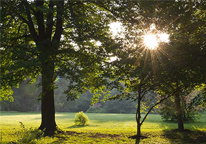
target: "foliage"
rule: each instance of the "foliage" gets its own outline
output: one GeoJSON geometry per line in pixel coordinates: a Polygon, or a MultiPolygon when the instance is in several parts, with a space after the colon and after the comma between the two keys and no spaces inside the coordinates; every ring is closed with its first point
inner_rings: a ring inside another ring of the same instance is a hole
{"type": "MultiPolygon", "coordinates": [[[[160,110],[159,110],[161,115],[164,120],[169,121],[167,120],[171,121],[170,120],[174,122],[177,122],[177,117],[176,110],[174,106],[174,98],[169,98],[171,99],[168,99],[161,104],[160,110]]],[[[195,107],[190,105],[189,103],[188,105],[188,101],[184,100],[185,98],[186,97],[181,97],[181,102],[182,112],[182,116],[183,114],[182,118],[184,122],[193,122],[199,118],[198,116],[199,116],[197,111],[196,111],[195,107]]]]}
{"type": "Polygon", "coordinates": [[[181,120],[181,113],[180,96],[189,94],[195,86],[205,82],[205,66],[202,67],[195,62],[196,58],[195,54],[199,54],[201,60],[205,61],[205,57],[203,58],[201,54],[205,53],[205,38],[200,38],[205,35],[204,28],[205,30],[205,8],[205,2],[201,2],[197,3],[180,1],[176,2],[166,1],[159,2],[155,1],[151,2],[145,1],[137,2],[131,1],[126,4],[129,10],[121,11],[117,14],[121,15],[121,20],[125,30],[123,33],[124,37],[116,38],[116,41],[121,42],[122,46],[113,53],[118,57],[116,61],[113,62],[114,70],[113,74],[117,76],[114,83],[121,83],[115,87],[120,87],[123,82],[124,86],[121,94],[112,97],[109,99],[131,99],[137,102],[137,106],[136,119],[138,127],[138,137],[140,137],[140,127],[153,107],[160,103],[168,97],[175,95],[175,102],[179,123],[181,120]],[[160,43],[156,50],[151,50],[145,47],[142,38],[145,33],[158,33],[159,31],[169,33],[170,35],[170,42],[165,44],[164,43],[160,43]],[[147,92],[152,91],[162,95],[161,99],[152,105],[146,105],[148,112],[142,120],[140,121],[143,100],[147,92]],[[155,29],[151,30],[150,28],[151,24],[155,25],[155,29]]]}
{"type": "Polygon", "coordinates": [[[29,84],[29,79],[28,79],[19,84],[19,88],[12,88],[13,92],[12,96],[14,100],[13,101],[13,102],[4,101],[0,102],[1,104],[1,110],[4,111],[39,111],[40,109],[40,105],[38,101],[37,100],[39,96],[41,90],[42,89],[37,87],[37,83],[29,84]]]}
{"type": "Polygon", "coordinates": [[[36,142],[37,141],[42,138],[44,134],[43,131],[39,130],[40,129],[28,128],[30,129],[26,128],[25,128],[24,124],[21,122],[19,122],[22,129],[19,131],[18,130],[18,135],[21,135],[21,139],[17,141],[19,142],[17,143],[28,143],[35,144],[36,142]]]}
{"type": "MultiPolygon", "coordinates": [[[[55,110],[58,112],[78,112],[80,111],[92,113],[96,112],[101,113],[135,113],[135,109],[136,105],[134,102],[125,100],[121,100],[121,101],[117,100],[102,102],[100,102],[101,106],[100,107],[92,106],[91,105],[91,100],[94,94],[93,94],[88,91],[87,91],[83,94],[81,94],[77,100],[73,101],[67,100],[66,94],[61,93],[67,89],[67,85],[69,84],[68,80],[62,78],[55,82],[57,86],[54,93],[55,106],[55,110]]],[[[13,88],[14,93],[13,94],[14,101],[12,103],[8,101],[1,101],[0,103],[1,105],[0,110],[3,111],[26,111],[40,111],[40,104],[37,100],[39,94],[41,90],[41,87],[37,87],[38,81],[32,84],[28,84],[28,80],[26,80],[20,84],[18,88],[13,88]]],[[[111,92],[111,96],[113,96],[119,93],[115,88],[111,92]]],[[[103,100],[104,94],[101,95],[103,95],[101,100],[99,101],[103,100]]]]}
{"type": "MultiPolygon", "coordinates": [[[[94,97],[102,96],[99,92],[104,92],[105,86],[108,81],[104,77],[108,77],[115,80],[109,84],[111,89],[116,87],[121,93],[109,99],[131,99],[137,102],[137,112],[136,119],[140,128],[146,117],[140,123],[142,104],[147,93],[152,90],[164,93],[164,100],[168,95],[172,95],[178,90],[177,98],[182,95],[189,93],[194,86],[201,83],[205,83],[206,73],[205,52],[205,2],[194,3],[177,1],[173,2],[160,2],[154,1],[149,4],[148,1],[88,1],[66,1],[62,0],[56,1],[3,1],[1,7],[2,13],[1,30],[1,44],[3,48],[0,52],[1,64],[1,88],[4,92],[2,97],[5,98],[6,88],[11,89],[12,86],[18,86],[22,81],[28,77],[35,79],[40,73],[42,76],[42,96],[41,94],[42,106],[43,117],[42,129],[46,126],[56,128],[54,116],[54,82],[57,76],[64,77],[70,81],[66,90],[67,98],[74,101],[82,93],[90,89],[97,93],[94,97]],[[171,42],[165,45],[161,44],[157,51],[152,51],[143,47],[142,42],[142,36],[151,24],[155,24],[157,29],[161,31],[168,31],[171,35],[171,42]],[[125,29],[123,37],[115,37],[113,40],[109,28],[109,24],[114,17],[124,25],[125,29]],[[118,59],[111,63],[107,60],[112,56],[116,56],[118,59]],[[98,41],[102,45],[96,45],[98,41]]],[[[153,105],[145,105],[148,112],[157,104],[162,100],[153,105]]],[[[179,103],[179,99],[177,99],[177,104],[179,103]]]]}
{"type": "Polygon", "coordinates": [[[13,92],[11,88],[12,87],[7,86],[6,88],[1,88],[0,91],[0,102],[4,100],[4,101],[8,101],[12,102],[13,100],[13,96],[12,98],[13,92]]]}
{"type": "Polygon", "coordinates": [[[1,38],[2,42],[1,46],[5,49],[1,51],[1,79],[2,81],[1,86],[5,88],[9,86],[16,86],[27,77],[35,79],[40,74],[42,74],[42,63],[54,63],[54,75],[51,69],[46,71],[48,77],[52,77],[53,82],[57,76],[64,77],[70,81],[66,91],[68,98],[73,100],[77,98],[79,94],[85,92],[87,86],[91,84],[92,85],[97,82],[97,77],[98,79],[98,85],[101,81],[97,74],[101,74],[103,69],[102,65],[109,56],[108,53],[110,53],[116,48],[114,40],[110,39],[111,37],[108,24],[110,23],[112,16],[96,2],[67,2],[59,1],[55,2],[49,1],[40,2],[32,1],[14,1],[16,2],[8,1],[3,1],[2,4],[2,34],[1,38]],[[96,45],[97,41],[101,43],[101,45],[96,45]],[[50,47],[49,50],[45,48],[50,47]]]}
{"type": "Polygon", "coordinates": [[[83,111],[80,112],[75,114],[75,120],[74,121],[75,125],[79,126],[83,126],[88,124],[89,120],[88,116],[86,114],[85,115],[83,111]]]}
{"type": "MultiPolygon", "coordinates": [[[[198,119],[201,115],[197,113],[199,113],[204,112],[205,108],[204,103],[203,101],[205,100],[203,95],[204,91],[204,85],[199,85],[201,86],[196,86],[196,89],[192,91],[189,95],[185,96],[181,96],[181,101],[182,115],[183,121],[194,121],[198,119]]],[[[175,111],[174,102],[174,97],[172,97],[163,102],[159,108],[160,113],[162,116],[162,118],[166,120],[177,121],[177,116],[175,111]]]]}
{"type": "MultiPolygon", "coordinates": [[[[106,67],[104,65],[112,52],[118,45],[111,38],[108,25],[113,17],[106,9],[103,9],[99,3],[109,5],[111,2],[104,3],[100,2],[68,1],[61,0],[57,1],[25,1],[18,0],[14,1],[1,1],[1,47],[0,54],[1,64],[0,62],[1,73],[0,77],[1,81],[1,90],[9,89],[12,87],[18,87],[19,84],[28,77],[34,80],[41,74],[41,80],[42,90],[41,94],[42,122],[40,127],[42,130],[46,128],[45,133],[52,135],[56,129],[54,102],[54,90],[55,86],[54,82],[57,77],[63,77],[69,80],[66,92],[68,99],[75,100],[81,94],[85,92],[88,88],[93,86],[94,88],[101,87],[102,83],[106,83],[102,75],[101,75],[106,67]],[[96,45],[97,41],[102,45],[96,45]]],[[[3,98],[7,96],[3,92],[3,98]]]]}

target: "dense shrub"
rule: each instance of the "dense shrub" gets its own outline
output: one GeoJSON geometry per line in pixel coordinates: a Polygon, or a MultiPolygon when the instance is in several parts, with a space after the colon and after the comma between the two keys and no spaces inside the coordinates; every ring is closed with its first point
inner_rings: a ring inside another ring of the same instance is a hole
{"type": "Polygon", "coordinates": [[[86,114],[85,115],[83,111],[80,112],[75,114],[75,120],[74,121],[75,125],[79,126],[83,126],[88,124],[89,120],[89,119],[86,114]]]}
{"type": "MultiPolygon", "coordinates": [[[[159,111],[160,115],[161,113],[162,119],[163,119],[167,121],[171,121],[176,122],[177,120],[176,108],[175,107],[174,98],[170,98],[166,100],[161,104],[159,111]]],[[[196,110],[194,106],[192,105],[191,104],[189,100],[186,100],[189,98],[186,96],[182,97],[181,96],[181,101],[182,115],[183,121],[188,122],[192,122],[199,118],[199,115],[198,115],[196,110]]]]}

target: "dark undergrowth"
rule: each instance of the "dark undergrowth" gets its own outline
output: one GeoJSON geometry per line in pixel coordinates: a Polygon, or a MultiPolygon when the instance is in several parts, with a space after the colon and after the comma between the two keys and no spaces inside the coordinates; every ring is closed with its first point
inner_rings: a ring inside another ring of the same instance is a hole
{"type": "Polygon", "coordinates": [[[185,144],[189,143],[194,144],[206,144],[206,131],[191,131],[186,129],[182,131],[176,130],[164,131],[164,134],[162,136],[168,139],[172,142],[175,143],[173,142],[185,144]]]}

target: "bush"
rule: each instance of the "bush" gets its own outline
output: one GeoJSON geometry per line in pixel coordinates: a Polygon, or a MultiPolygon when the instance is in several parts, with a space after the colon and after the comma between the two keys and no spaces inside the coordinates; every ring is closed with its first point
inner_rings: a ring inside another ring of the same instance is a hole
{"type": "Polygon", "coordinates": [[[75,125],[79,126],[83,126],[88,124],[89,120],[89,119],[86,114],[85,115],[83,111],[80,112],[75,114],[75,120],[74,121],[75,125]]]}
{"type": "MultiPolygon", "coordinates": [[[[170,98],[161,103],[160,107],[159,112],[162,117],[163,120],[167,121],[171,121],[175,122],[177,121],[177,117],[176,110],[174,102],[174,98],[170,98]]],[[[181,97],[182,116],[183,121],[186,122],[193,122],[199,118],[199,115],[197,115],[197,111],[196,111],[195,107],[185,100],[184,98],[188,98],[185,96],[183,97],[181,97]]]]}

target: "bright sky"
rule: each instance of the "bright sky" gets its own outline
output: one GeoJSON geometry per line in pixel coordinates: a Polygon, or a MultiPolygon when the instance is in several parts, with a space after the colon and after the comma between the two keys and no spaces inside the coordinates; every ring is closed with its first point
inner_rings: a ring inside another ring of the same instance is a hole
{"type": "MultiPolygon", "coordinates": [[[[110,28],[110,32],[111,31],[113,36],[115,37],[116,36],[120,33],[124,31],[124,27],[123,27],[121,22],[113,22],[109,24],[110,28]]],[[[122,34],[121,33],[121,35],[122,35],[122,34]]]]}
{"type": "Polygon", "coordinates": [[[159,34],[158,33],[159,40],[162,42],[168,43],[169,41],[169,34],[163,33],[159,34]]]}
{"type": "MultiPolygon", "coordinates": [[[[153,50],[155,50],[158,46],[160,42],[167,43],[169,42],[169,34],[165,33],[162,32],[157,30],[155,25],[153,22],[150,26],[149,31],[146,31],[144,35],[142,36],[143,40],[143,45],[147,48],[153,50]],[[153,31],[157,32],[155,33],[151,32],[153,31]]],[[[110,31],[111,31],[113,36],[123,37],[124,35],[120,33],[123,32],[125,30],[124,27],[123,27],[121,22],[114,22],[109,25],[110,27],[110,31]]],[[[134,45],[136,45],[135,43],[134,45]]]]}

